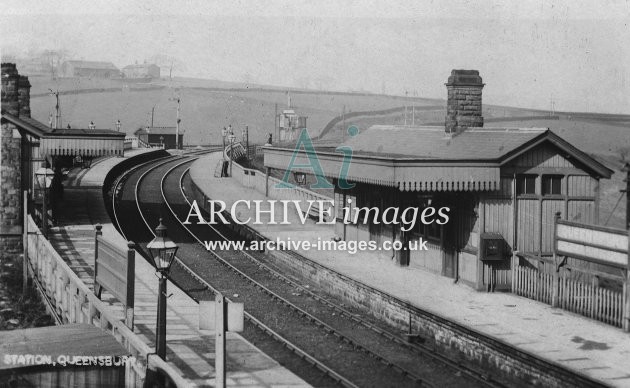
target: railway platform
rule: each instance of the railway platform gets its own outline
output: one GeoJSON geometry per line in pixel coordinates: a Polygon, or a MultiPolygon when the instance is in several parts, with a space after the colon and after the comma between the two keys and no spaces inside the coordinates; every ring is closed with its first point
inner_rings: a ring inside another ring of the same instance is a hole
{"type": "MultiPolygon", "coordinates": [[[[70,266],[88,286],[93,287],[94,224],[103,224],[103,237],[124,248],[127,243],[110,222],[103,202],[101,186],[107,172],[123,159],[119,158],[107,158],[94,163],[90,170],[72,170],[64,183],[64,198],[59,207],[58,225],[50,230],[49,240],[70,266]]],[[[198,304],[169,281],[168,290],[171,295],[167,304],[167,361],[189,381],[198,386],[214,386],[214,332],[198,329],[198,304]]],[[[233,387],[304,387],[308,384],[265,354],[238,334],[227,333],[227,385],[233,387]]],[[[136,282],[134,331],[151,346],[155,346],[155,337],[157,306],[157,281],[154,268],[138,254],[135,267],[136,282]]],[[[122,306],[103,291],[103,300],[120,309],[121,320],[123,316],[122,306]]]]}
{"type": "MultiPolygon", "coordinates": [[[[630,374],[627,368],[627,361],[630,354],[630,335],[617,328],[541,303],[508,293],[488,293],[476,291],[464,285],[456,284],[450,279],[418,269],[396,266],[391,259],[375,252],[361,252],[354,254],[338,251],[296,250],[298,254],[312,261],[401,301],[460,325],[550,363],[589,377],[606,385],[620,387],[630,387],[630,374]]],[[[210,199],[224,201],[228,210],[236,200],[266,200],[264,193],[244,186],[236,179],[215,177],[213,172],[221,157],[217,152],[202,157],[191,166],[190,176],[196,186],[210,199]]],[[[303,226],[294,212],[287,215],[290,225],[275,224],[248,225],[269,240],[290,238],[295,241],[306,240],[315,243],[318,239],[329,240],[336,237],[332,225],[317,225],[309,218],[303,226]]],[[[242,220],[254,215],[254,210],[239,206],[239,218],[242,220]]],[[[282,207],[277,205],[275,219],[283,219],[282,207]]]]}

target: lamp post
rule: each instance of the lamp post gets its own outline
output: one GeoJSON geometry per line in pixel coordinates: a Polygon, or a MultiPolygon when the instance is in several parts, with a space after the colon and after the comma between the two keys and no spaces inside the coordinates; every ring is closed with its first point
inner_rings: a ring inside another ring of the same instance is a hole
{"type": "MultiPolygon", "coordinates": [[[[630,162],[626,162],[624,166],[621,171],[627,172],[626,173],[626,177],[624,181],[625,181],[626,185],[626,189],[621,191],[626,193],[626,230],[630,231],[630,162]]],[[[630,239],[629,241],[629,246],[630,244],[630,239]]]]}
{"type": "Polygon", "coordinates": [[[121,128],[121,123],[119,119],[118,119],[115,124],[116,126],[117,132],[120,132],[121,128]]]}
{"type": "Polygon", "coordinates": [[[232,176],[232,169],[234,152],[233,146],[234,148],[234,142],[236,138],[236,137],[232,132],[228,137],[230,145],[230,170],[229,174],[231,178],[232,176]]]}
{"type": "Polygon", "coordinates": [[[159,137],[162,149],[164,149],[164,137],[162,136],[159,137]]]}
{"type": "Polygon", "coordinates": [[[88,127],[88,129],[93,130],[95,129],[95,125],[93,121],[91,121],[88,127]]]}
{"type": "Polygon", "coordinates": [[[166,357],[166,304],[167,280],[171,265],[175,257],[178,247],[171,239],[167,237],[167,229],[162,222],[160,217],[159,224],[155,230],[155,238],[147,244],[147,248],[156,268],[157,273],[159,273],[158,308],[157,314],[156,337],[156,354],[165,361],[166,357]]]}
{"type": "Polygon", "coordinates": [[[242,140],[245,144],[246,150],[246,155],[248,162],[249,160],[249,141],[248,126],[245,126],[245,128],[242,132],[242,140]]]}
{"type": "Polygon", "coordinates": [[[47,221],[47,202],[46,193],[51,184],[54,175],[54,171],[46,167],[46,162],[43,162],[41,167],[35,172],[36,181],[38,188],[42,194],[42,231],[43,235],[47,238],[47,221]]]}
{"type": "Polygon", "coordinates": [[[223,155],[223,160],[225,160],[225,140],[228,132],[227,131],[226,127],[223,127],[222,132],[221,130],[223,145],[222,151],[223,155]]]}

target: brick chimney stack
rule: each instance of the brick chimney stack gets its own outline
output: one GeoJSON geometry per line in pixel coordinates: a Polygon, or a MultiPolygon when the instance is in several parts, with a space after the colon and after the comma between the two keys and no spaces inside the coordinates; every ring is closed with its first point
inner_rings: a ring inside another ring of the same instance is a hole
{"type": "Polygon", "coordinates": [[[484,85],[478,71],[476,70],[452,70],[451,74],[446,84],[448,92],[447,109],[447,113],[445,121],[445,131],[449,134],[456,134],[461,132],[470,127],[483,127],[482,104],[482,90],[484,85]]]}
{"type": "Polygon", "coordinates": [[[3,113],[5,112],[19,117],[18,83],[19,81],[19,76],[15,64],[11,63],[1,63],[1,83],[2,87],[1,102],[1,109],[3,113]]]}
{"type": "Polygon", "coordinates": [[[30,93],[31,85],[27,76],[20,75],[18,82],[18,92],[19,114],[20,117],[31,117],[30,102],[30,93]]]}
{"type": "MultiPolygon", "coordinates": [[[[18,255],[22,249],[21,235],[23,222],[22,209],[22,161],[21,144],[22,140],[17,127],[8,121],[3,120],[0,129],[0,251],[4,255],[18,255]]],[[[14,63],[1,63],[1,107],[2,113],[7,113],[17,117],[21,114],[30,116],[30,111],[28,100],[30,92],[28,80],[20,82],[21,78],[18,73],[14,63]],[[20,110],[21,99],[27,104],[20,110]],[[22,84],[23,90],[19,89],[22,84]]]]}

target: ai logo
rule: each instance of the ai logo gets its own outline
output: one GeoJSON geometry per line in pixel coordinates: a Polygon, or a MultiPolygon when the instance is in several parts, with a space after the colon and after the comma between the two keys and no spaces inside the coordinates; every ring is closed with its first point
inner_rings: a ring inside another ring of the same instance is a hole
{"type": "MultiPolygon", "coordinates": [[[[294,169],[306,170],[305,169],[311,170],[316,179],[316,183],[310,186],[310,188],[324,189],[335,188],[326,178],[318,157],[307,129],[305,127],[301,132],[290,161],[281,182],[276,185],[276,188],[292,188],[295,186],[289,182],[289,178],[294,169]],[[309,162],[305,164],[299,164],[295,162],[302,146],[309,162]]],[[[343,159],[338,178],[338,187],[341,189],[348,189],[353,188],[356,184],[347,182],[347,178],[353,153],[351,146],[338,146],[335,151],[343,154],[343,159]]],[[[353,125],[347,128],[347,134],[351,137],[358,135],[359,129],[353,125]]]]}

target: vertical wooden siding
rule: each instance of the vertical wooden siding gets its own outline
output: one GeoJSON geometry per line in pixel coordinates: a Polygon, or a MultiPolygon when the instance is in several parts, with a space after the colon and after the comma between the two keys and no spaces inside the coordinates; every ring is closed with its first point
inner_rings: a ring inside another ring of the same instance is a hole
{"type": "Polygon", "coordinates": [[[570,221],[593,224],[595,221],[594,217],[595,211],[595,206],[594,201],[584,200],[568,200],[568,213],[566,219],[570,221]]]}
{"type": "Polygon", "coordinates": [[[585,175],[572,175],[567,177],[568,181],[568,196],[594,196],[597,180],[589,176],[585,175]]]}
{"type": "Polygon", "coordinates": [[[477,270],[478,260],[477,255],[465,252],[460,252],[459,255],[458,266],[459,264],[458,271],[460,279],[466,282],[471,285],[475,285],[477,281],[477,270]]]}
{"type": "Polygon", "coordinates": [[[540,236],[539,232],[540,228],[539,213],[539,200],[535,199],[517,199],[518,212],[517,217],[518,222],[517,229],[517,250],[525,252],[537,252],[540,244],[540,236]]]}
{"type": "Polygon", "coordinates": [[[511,199],[486,199],[484,208],[485,214],[485,232],[493,232],[500,233],[511,248],[514,229],[512,201],[511,199]]]}
{"type": "Polygon", "coordinates": [[[541,225],[542,229],[542,242],[541,251],[549,253],[553,252],[553,241],[554,221],[555,213],[558,212],[564,213],[564,200],[560,199],[559,200],[543,199],[542,202],[542,221],[541,225]]]}
{"type": "Polygon", "coordinates": [[[543,144],[517,158],[513,165],[520,167],[542,167],[565,168],[573,168],[575,167],[570,161],[558,154],[558,152],[555,147],[549,144],[543,144]]]}

